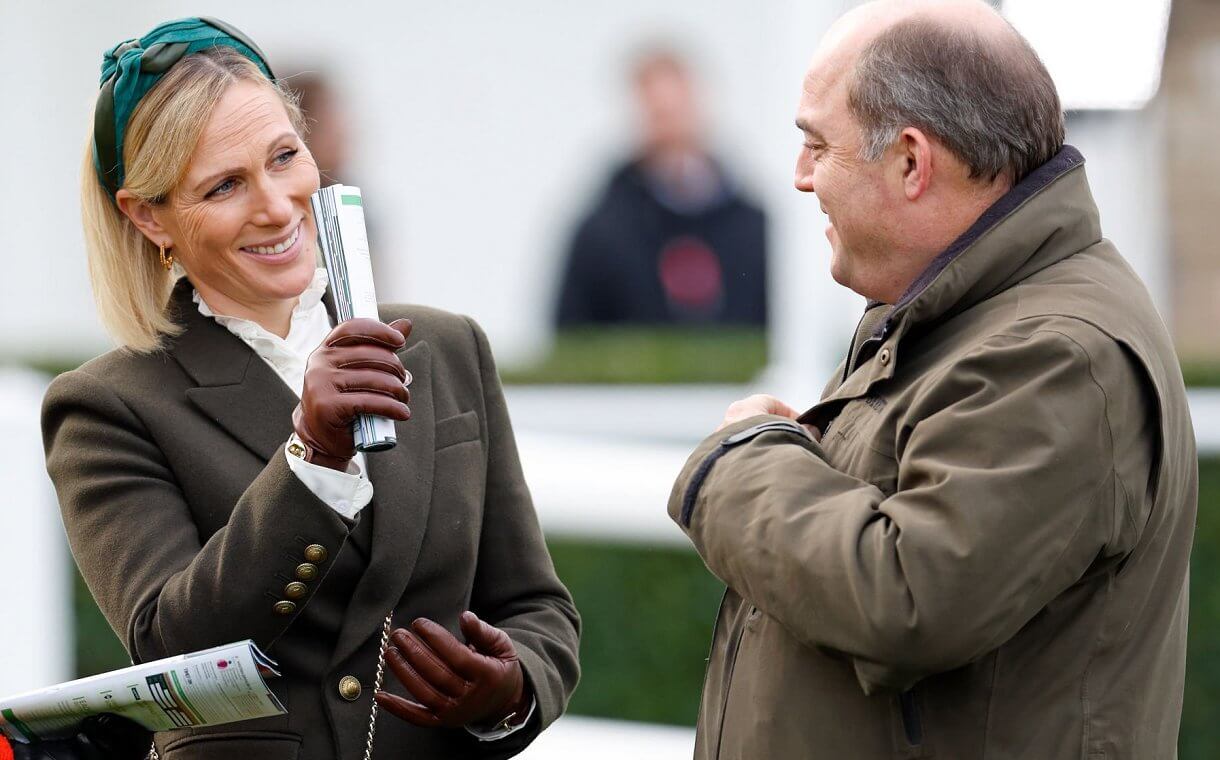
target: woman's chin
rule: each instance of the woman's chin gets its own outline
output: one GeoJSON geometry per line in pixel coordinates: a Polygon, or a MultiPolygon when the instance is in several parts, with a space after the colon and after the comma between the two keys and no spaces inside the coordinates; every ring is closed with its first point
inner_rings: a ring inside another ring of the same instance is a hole
{"type": "Polygon", "coordinates": [[[253,289],[260,292],[264,298],[275,300],[286,300],[298,298],[309,286],[312,282],[315,269],[312,265],[308,267],[302,266],[269,271],[257,271],[249,273],[253,289]]]}

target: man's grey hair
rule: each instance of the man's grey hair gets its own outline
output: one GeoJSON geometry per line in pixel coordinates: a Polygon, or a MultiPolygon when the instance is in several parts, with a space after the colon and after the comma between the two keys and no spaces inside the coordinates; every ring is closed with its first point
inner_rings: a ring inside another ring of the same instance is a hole
{"type": "Polygon", "coordinates": [[[859,56],[848,91],[848,106],[862,129],[862,159],[878,160],[905,127],[916,127],[941,142],[969,168],[971,178],[993,179],[1004,174],[1014,184],[1055,155],[1064,144],[1064,118],[1056,88],[1046,68],[1025,39],[1009,26],[1010,34],[989,34],[957,24],[938,23],[929,18],[914,17],[896,23],[867,44],[859,56]]]}

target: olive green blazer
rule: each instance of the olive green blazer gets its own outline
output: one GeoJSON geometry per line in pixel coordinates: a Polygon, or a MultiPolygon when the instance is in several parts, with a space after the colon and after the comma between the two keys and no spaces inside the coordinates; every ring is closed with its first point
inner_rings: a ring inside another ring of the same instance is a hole
{"type": "MultiPolygon", "coordinates": [[[[185,278],[174,289],[170,306],[185,331],[156,354],[113,351],[55,379],[44,400],[43,431],[47,461],[74,556],[99,606],[135,661],[146,661],[250,638],[279,661],[283,676],[268,683],[289,711],[283,716],[202,729],[158,733],[155,741],[164,760],[247,757],[314,760],[363,757],[382,622],[392,608],[396,627],[426,615],[457,632],[457,616],[467,608],[510,633],[538,704],[530,726],[499,742],[481,742],[461,729],[420,729],[383,713],[379,721],[375,758],[486,758],[513,756],[562,713],[578,679],[579,619],[568,593],[555,574],[524,480],[502,391],[485,334],[468,318],[418,306],[383,306],[383,320],[410,316],[415,327],[400,357],[412,376],[412,419],[397,426],[398,447],[366,457],[376,497],[352,525],[323,503],[290,472],[283,454],[297,397],[264,361],[228,330],[198,313],[185,278]],[[354,700],[352,677],[363,686],[354,700]]],[[[406,695],[398,681],[387,676],[386,689],[406,695]]]]}

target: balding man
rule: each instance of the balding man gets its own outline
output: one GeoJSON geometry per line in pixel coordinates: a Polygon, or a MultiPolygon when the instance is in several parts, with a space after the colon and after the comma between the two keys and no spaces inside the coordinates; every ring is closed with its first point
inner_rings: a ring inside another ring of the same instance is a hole
{"type": "Polygon", "coordinates": [[[1197,500],[1197,458],[1183,384],[1171,343],[1143,285],[1102,233],[1079,151],[1063,144],[1064,123],[1054,85],[1032,49],[1009,25],[982,3],[873,4],[851,12],[830,31],[806,75],[796,122],[805,139],[796,166],[796,189],[814,194],[829,217],[833,279],[870,300],[845,360],[817,404],[801,415],[776,398],[756,395],[730,406],[722,428],[699,445],[675,484],[669,508],[710,568],[728,587],[714,636],[697,734],[696,758],[863,760],[888,758],[1144,760],[1176,757],[1185,661],[1188,562],[1197,500]]]}

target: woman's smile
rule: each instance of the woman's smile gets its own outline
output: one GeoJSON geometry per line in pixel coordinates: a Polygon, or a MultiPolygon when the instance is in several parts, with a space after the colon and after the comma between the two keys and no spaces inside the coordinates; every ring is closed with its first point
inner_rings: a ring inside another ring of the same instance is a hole
{"type": "Polygon", "coordinates": [[[276,239],[264,241],[256,245],[243,246],[239,250],[265,263],[277,264],[294,261],[300,253],[304,246],[303,233],[304,221],[298,221],[296,225],[288,234],[276,239]]]}

